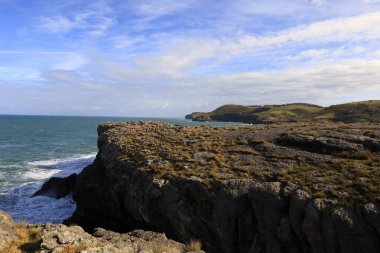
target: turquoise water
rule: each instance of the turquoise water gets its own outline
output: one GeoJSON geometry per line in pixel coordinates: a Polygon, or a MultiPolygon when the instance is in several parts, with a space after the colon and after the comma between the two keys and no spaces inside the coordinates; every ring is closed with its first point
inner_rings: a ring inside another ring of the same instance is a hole
{"type": "MultiPolygon", "coordinates": [[[[5,210],[16,220],[23,220],[33,223],[39,223],[50,222],[57,223],[70,216],[75,209],[75,205],[70,196],[59,200],[41,196],[33,198],[29,197],[41,186],[44,181],[52,176],[65,176],[79,172],[94,160],[97,150],[97,135],[96,128],[99,123],[109,121],[157,120],[182,125],[198,125],[203,123],[186,121],[181,119],[143,118],[90,117],[39,116],[0,116],[0,209],[5,210]]],[[[223,126],[231,123],[207,123],[212,125],[223,126]]]]}

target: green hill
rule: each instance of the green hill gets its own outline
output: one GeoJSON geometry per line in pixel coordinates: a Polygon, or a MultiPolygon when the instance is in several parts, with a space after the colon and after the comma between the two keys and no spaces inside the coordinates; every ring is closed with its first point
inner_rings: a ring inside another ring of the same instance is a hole
{"type": "Polygon", "coordinates": [[[324,107],[316,105],[303,103],[296,103],[280,105],[267,105],[261,106],[255,105],[249,106],[229,104],[230,105],[224,105],[211,112],[197,112],[187,115],[186,114],[186,119],[190,119],[194,121],[224,121],[250,123],[264,123],[285,122],[323,120],[342,122],[350,123],[355,122],[380,122],[380,100],[372,100],[368,101],[355,102],[337,105],[333,105],[329,107],[324,107]]]}
{"type": "Polygon", "coordinates": [[[345,104],[333,105],[315,113],[313,117],[316,119],[323,119],[335,121],[340,122],[350,123],[359,122],[380,122],[380,100],[370,100],[368,101],[364,101],[348,103],[345,104]]]}

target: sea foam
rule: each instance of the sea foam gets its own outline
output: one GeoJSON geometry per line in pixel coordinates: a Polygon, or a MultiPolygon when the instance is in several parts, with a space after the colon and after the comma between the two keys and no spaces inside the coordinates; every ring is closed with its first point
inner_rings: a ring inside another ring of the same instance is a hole
{"type": "Polygon", "coordinates": [[[53,176],[64,177],[74,173],[78,173],[86,166],[94,160],[96,153],[80,154],[60,159],[55,159],[26,162],[24,165],[24,172],[21,174],[25,182],[18,186],[9,190],[4,194],[0,194],[0,208],[7,212],[17,221],[27,221],[31,223],[44,223],[48,222],[55,223],[59,223],[70,216],[75,209],[75,203],[70,196],[60,199],[56,199],[43,196],[31,197],[42,185],[47,179],[53,176]]]}

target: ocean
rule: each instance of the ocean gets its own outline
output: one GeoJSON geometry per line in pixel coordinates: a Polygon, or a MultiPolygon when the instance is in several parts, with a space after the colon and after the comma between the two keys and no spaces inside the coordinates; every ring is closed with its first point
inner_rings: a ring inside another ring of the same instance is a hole
{"type": "Polygon", "coordinates": [[[167,122],[172,124],[191,125],[209,124],[219,126],[229,125],[233,123],[219,123],[215,122],[209,123],[192,122],[181,119],[149,118],[93,117],[47,116],[26,116],[0,115],[0,208],[10,214],[15,221],[26,221],[30,223],[59,223],[71,216],[75,208],[75,203],[70,196],[60,199],[56,199],[43,196],[31,197],[47,179],[53,176],[62,177],[75,173],[79,173],[85,166],[92,163],[97,152],[97,127],[99,123],[107,121],[122,121],[155,120],[167,122]]]}

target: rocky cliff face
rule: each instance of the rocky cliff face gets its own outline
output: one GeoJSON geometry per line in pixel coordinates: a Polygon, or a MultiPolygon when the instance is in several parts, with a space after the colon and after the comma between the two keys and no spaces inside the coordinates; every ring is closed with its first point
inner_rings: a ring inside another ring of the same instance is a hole
{"type": "Polygon", "coordinates": [[[238,126],[224,128],[202,127],[184,127],[152,122],[108,123],[99,126],[99,151],[95,162],[78,175],[73,196],[78,205],[74,215],[68,222],[76,223],[88,229],[98,226],[118,231],[130,231],[136,228],[164,232],[171,238],[184,242],[194,238],[201,240],[207,252],[243,253],[352,252],[380,252],[380,177],[379,140],[376,135],[380,125],[368,124],[288,124],[265,126],[238,126]]]}

